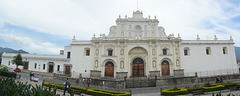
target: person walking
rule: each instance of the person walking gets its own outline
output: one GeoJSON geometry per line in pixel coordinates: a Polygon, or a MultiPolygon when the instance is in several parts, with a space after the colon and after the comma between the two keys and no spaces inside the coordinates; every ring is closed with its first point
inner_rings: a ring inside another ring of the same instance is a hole
{"type": "Polygon", "coordinates": [[[77,79],[76,82],[77,86],[79,82],[79,79],[77,79]]]}
{"type": "Polygon", "coordinates": [[[84,85],[87,84],[88,79],[86,78],[85,77],[84,85]]]}
{"type": "Polygon", "coordinates": [[[83,85],[85,81],[85,78],[83,78],[82,81],[83,85]]]}
{"type": "Polygon", "coordinates": [[[31,70],[30,75],[30,81],[32,81],[32,76],[33,78],[34,74],[31,70]]]}
{"type": "Polygon", "coordinates": [[[91,81],[89,79],[87,83],[89,88],[91,81]]]}
{"type": "Polygon", "coordinates": [[[68,82],[68,77],[65,83],[64,94],[63,94],[64,96],[67,89],[67,91],[71,96],[71,88],[70,90],[71,86],[71,85],[69,81],[68,82]]]}

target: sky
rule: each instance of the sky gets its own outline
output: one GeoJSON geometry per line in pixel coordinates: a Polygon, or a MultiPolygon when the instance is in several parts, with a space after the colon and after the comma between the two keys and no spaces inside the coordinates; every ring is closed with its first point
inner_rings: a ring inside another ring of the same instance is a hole
{"type": "Polygon", "coordinates": [[[183,40],[196,40],[198,34],[201,40],[213,40],[215,34],[219,40],[229,40],[231,35],[235,43],[235,46],[240,46],[240,0],[137,0],[65,0],[0,0],[0,47],[5,47],[16,49],[21,49],[31,53],[46,54],[59,54],[59,50],[63,49],[67,45],[71,44],[74,35],[78,41],[90,41],[94,33],[98,37],[100,33],[108,34],[111,26],[116,24],[115,20],[116,20],[120,14],[123,17],[132,17],[132,13],[137,10],[142,11],[145,18],[149,16],[153,19],[155,15],[159,21],[159,26],[165,27],[165,32],[167,35],[173,33],[177,35],[179,33],[183,40]]]}

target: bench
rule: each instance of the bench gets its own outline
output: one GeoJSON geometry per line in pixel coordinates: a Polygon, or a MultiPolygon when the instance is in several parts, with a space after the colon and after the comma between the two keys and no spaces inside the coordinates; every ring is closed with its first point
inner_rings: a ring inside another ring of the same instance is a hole
{"type": "Polygon", "coordinates": [[[236,86],[232,86],[229,88],[232,92],[232,90],[237,90],[239,88],[236,86]]]}
{"type": "Polygon", "coordinates": [[[192,94],[195,95],[204,94],[204,90],[196,90],[192,91],[192,94]]]}
{"type": "Polygon", "coordinates": [[[71,89],[71,93],[77,94],[80,95],[82,94],[82,90],[71,89]]]}

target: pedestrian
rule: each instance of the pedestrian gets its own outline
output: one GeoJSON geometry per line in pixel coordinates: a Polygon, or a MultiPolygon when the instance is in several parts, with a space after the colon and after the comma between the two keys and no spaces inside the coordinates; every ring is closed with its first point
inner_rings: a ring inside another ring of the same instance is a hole
{"type": "Polygon", "coordinates": [[[85,79],[85,78],[83,78],[82,82],[84,85],[85,79]]]}
{"type": "Polygon", "coordinates": [[[65,84],[64,93],[63,95],[65,95],[65,91],[67,90],[67,91],[71,96],[71,88],[70,90],[71,86],[71,85],[69,81],[68,82],[68,77],[65,84]]]}
{"type": "Polygon", "coordinates": [[[90,81],[89,79],[87,83],[88,85],[89,88],[91,82],[90,81]]]}
{"type": "Polygon", "coordinates": [[[76,82],[77,86],[79,82],[79,79],[77,79],[76,82]]]}
{"type": "Polygon", "coordinates": [[[34,74],[31,70],[30,75],[30,81],[32,81],[32,76],[33,78],[34,74]]]}
{"type": "Polygon", "coordinates": [[[87,84],[88,79],[86,77],[84,83],[85,84],[87,84]]]}
{"type": "Polygon", "coordinates": [[[216,79],[216,83],[218,83],[222,82],[222,80],[219,76],[219,74],[216,79]]]}

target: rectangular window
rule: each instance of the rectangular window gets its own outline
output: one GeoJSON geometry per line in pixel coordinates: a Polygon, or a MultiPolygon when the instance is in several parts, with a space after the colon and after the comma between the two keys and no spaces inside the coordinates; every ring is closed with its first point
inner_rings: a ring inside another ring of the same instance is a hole
{"type": "Polygon", "coordinates": [[[112,55],[113,51],[114,50],[108,50],[108,56],[112,56],[113,54],[112,55]]]}
{"type": "Polygon", "coordinates": [[[57,70],[58,71],[60,71],[60,65],[58,65],[57,70]]]}
{"type": "Polygon", "coordinates": [[[209,49],[206,49],[206,54],[209,55],[209,49]]]}
{"type": "Polygon", "coordinates": [[[167,49],[163,49],[163,55],[167,55],[167,49]]]}
{"type": "Polygon", "coordinates": [[[35,63],[35,68],[34,66],[35,70],[37,66],[37,63],[35,63]]]}
{"type": "Polygon", "coordinates": [[[43,64],[43,68],[45,71],[45,64],[43,64]]]}
{"type": "Polygon", "coordinates": [[[86,50],[86,56],[90,56],[90,50],[86,50]]]}
{"type": "Polygon", "coordinates": [[[223,47],[223,54],[227,54],[227,47],[223,47]]]}
{"type": "Polygon", "coordinates": [[[71,52],[68,52],[67,54],[67,58],[70,58],[71,52]]]}
{"type": "Polygon", "coordinates": [[[188,50],[184,50],[184,55],[187,56],[188,54],[188,50]]]}

